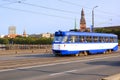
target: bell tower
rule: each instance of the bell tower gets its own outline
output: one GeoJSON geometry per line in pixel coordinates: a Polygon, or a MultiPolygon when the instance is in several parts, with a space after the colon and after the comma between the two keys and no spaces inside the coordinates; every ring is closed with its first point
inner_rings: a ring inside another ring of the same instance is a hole
{"type": "Polygon", "coordinates": [[[85,19],[84,10],[82,9],[81,13],[80,26],[80,31],[83,32],[86,30],[86,23],[85,19]]]}

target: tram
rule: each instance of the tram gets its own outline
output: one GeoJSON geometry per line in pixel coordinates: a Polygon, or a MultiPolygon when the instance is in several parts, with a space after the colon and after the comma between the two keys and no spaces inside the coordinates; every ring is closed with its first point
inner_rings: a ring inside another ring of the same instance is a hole
{"type": "Polygon", "coordinates": [[[78,56],[82,54],[86,55],[93,54],[106,53],[110,52],[109,53],[113,51],[117,51],[118,49],[118,39],[117,35],[113,34],[101,33],[85,32],[81,32],[67,31],[59,31],[55,32],[54,36],[54,40],[52,46],[53,55],[54,53],[56,56],[61,55],[73,55],[78,56]]]}

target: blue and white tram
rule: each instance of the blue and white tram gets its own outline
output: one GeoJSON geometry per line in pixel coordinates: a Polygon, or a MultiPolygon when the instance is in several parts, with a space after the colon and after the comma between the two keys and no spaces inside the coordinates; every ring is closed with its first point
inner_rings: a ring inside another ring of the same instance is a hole
{"type": "Polygon", "coordinates": [[[117,35],[113,34],[101,33],[95,33],[85,32],[81,32],[65,31],[57,31],[59,32],[55,32],[54,40],[53,42],[52,49],[54,54],[57,55],[74,55],[78,56],[82,54],[86,55],[91,54],[106,53],[113,51],[117,51],[118,49],[118,42],[117,35]]]}

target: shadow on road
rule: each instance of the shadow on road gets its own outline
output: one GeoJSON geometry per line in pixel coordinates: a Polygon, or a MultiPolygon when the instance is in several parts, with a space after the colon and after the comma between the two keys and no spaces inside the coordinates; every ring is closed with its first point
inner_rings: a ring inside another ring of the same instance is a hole
{"type": "Polygon", "coordinates": [[[87,62],[87,64],[96,65],[103,65],[112,66],[116,66],[120,67],[120,61],[97,61],[95,62],[87,62]]]}
{"type": "Polygon", "coordinates": [[[15,57],[19,57],[30,58],[54,58],[52,57],[57,58],[69,58],[74,57],[75,59],[75,56],[71,55],[58,56],[53,55],[55,54],[47,53],[48,54],[44,53],[42,54],[30,54],[18,56],[15,57]]]}
{"type": "Polygon", "coordinates": [[[17,56],[15,57],[19,57],[30,58],[45,58],[52,57],[50,58],[54,57],[54,54],[30,54],[32,55],[27,55],[17,56]]]}
{"type": "Polygon", "coordinates": [[[42,69],[43,70],[39,69],[16,69],[20,71],[25,71],[23,72],[28,71],[32,72],[30,71],[34,72],[38,72],[51,73],[57,73],[57,71],[46,70],[42,69]]]}

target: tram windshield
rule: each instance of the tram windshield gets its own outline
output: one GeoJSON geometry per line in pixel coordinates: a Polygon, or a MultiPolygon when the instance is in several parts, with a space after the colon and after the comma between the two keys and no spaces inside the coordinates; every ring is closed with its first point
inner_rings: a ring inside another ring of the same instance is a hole
{"type": "Polygon", "coordinates": [[[55,36],[54,41],[55,42],[66,42],[68,39],[68,37],[66,36],[55,36]]]}

